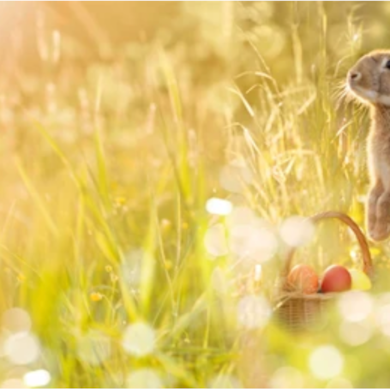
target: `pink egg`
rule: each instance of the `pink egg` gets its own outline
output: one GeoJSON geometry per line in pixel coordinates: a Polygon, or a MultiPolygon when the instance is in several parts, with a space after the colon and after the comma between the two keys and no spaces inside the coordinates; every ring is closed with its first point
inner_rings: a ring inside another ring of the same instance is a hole
{"type": "Polygon", "coordinates": [[[339,265],[332,265],[325,270],[322,281],[321,286],[321,291],[325,293],[330,292],[339,292],[346,291],[351,289],[352,281],[351,275],[348,270],[344,267],[339,265]]]}

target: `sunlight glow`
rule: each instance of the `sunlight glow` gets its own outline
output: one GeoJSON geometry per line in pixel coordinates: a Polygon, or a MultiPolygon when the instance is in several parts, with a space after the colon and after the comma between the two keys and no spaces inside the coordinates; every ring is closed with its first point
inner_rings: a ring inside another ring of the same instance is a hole
{"type": "Polygon", "coordinates": [[[27,388],[23,381],[20,379],[15,378],[11,378],[6,380],[1,384],[1,388],[6,389],[22,389],[27,388]]]}
{"type": "Polygon", "coordinates": [[[269,382],[269,386],[272,388],[303,388],[304,384],[304,379],[302,373],[298,370],[292,367],[288,366],[284,366],[276,370],[272,376],[269,382]]]}
{"type": "Polygon", "coordinates": [[[86,2],[0,1],[0,168],[0,388],[196,388],[304,388],[390,386],[390,236],[390,194],[390,2],[283,1],[238,1],[86,2]],[[374,238],[385,238],[384,226],[389,220],[389,239],[377,243],[374,238]],[[375,211],[374,198],[384,192],[375,211]],[[374,169],[384,180],[369,174],[374,169]]]}
{"type": "Polygon", "coordinates": [[[354,322],[358,322],[363,320],[368,317],[371,313],[373,308],[373,303],[371,298],[369,294],[359,291],[350,291],[341,295],[338,304],[339,310],[341,314],[347,321],[354,322]]]}
{"type": "Polygon", "coordinates": [[[298,216],[294,216],[285,220],[282,224],[280,228],[280,235],[284,242],[290,246],[295,247],[301,246],[307,244],[312,238],[314,234],[314,226],[312,222],[308,219],[303,217],[298,216]]]}
{"type": "Polygon", "coordinates": [[[20,308],[15,307],[8,310],[3,314],[2,319],[2,323],[3,327],[10,331],[14,333],[23,332],[29,332],[31,328],[31,320],[29,314],[24,310],[20,308]]]}
{"type": "Polygon", "coordinates": [[[355,42],[359,40],[360,36],[358,33],[355,33],[352,38],[353,42],[355,42]]]}
{"type": "Polygon", "coordinates": [[[206,203],[206,209],[208,213],[216,215],[225,216],[230,214],[233,208],[233,206],[231,202],[227,200],[216,198],[210,198],[206,203]]]}
{"type": "Polygon", "coordinates": [[[36,337],[28,333],[16,333],[8,337],[5,342],[4,346],[4,350],[5,354],[9,361],[15,364],[19,365],[23,365],[33,363],[38,357],[40,352],[40,348],[39,343],[36,337]]]}
{"type": "Polygon", "coordinates": [[[155,347],[156,336],[153,328],[147,324],[142,322],[138,322],[128,326],[125,331],[123,335],[122,344],[123,348],[131,355],[138,357],[142,357],[148,355],[152,353],[155,347]]]}
{"type": "Polygon", "coordinates": [[[228,251],[227,242],[225,230],[224,226],[219,223],[210,227],[207,231],[204,238],[204,244],[206,249],[208,253],[215,257],[227,255],[228,251]]]}
{"type": "Polygon", "coordinates": [[[246,186],[250,184],[253,180],[253,174],[247,166],[245,161],[241,160],[234,160],[229,164],[223,167],[220,173],[220,183],[221,187],[230,192],[237,193],[241,193],[245,191],[246,186]]]}
{"type": "Polygon", "coordinates": [[[249,208],[245,206],[238,206],[233,209],[231,213],[227,218],[227,223],[230,228],[231,228],[238,225],[250,225],[254,223],[255,223],[258,218],[252,209],[249,208]]]}
{"type": "Polygon", "coordinates": [[[359,254],[357,250],[353,249],[351,249],[349,254],[350,254],[351,259],[355,262],[358,260],[359,254]]]}
{"type": "Polygon", "coordinates": [[[387,305],[378,310],[377,315],[377,322],[381,330],[381,331],[385,336],[390,337],[390,305],[387,305]]]}
{"type": "Polygon", "coordinates": [[[373,330],[370,324],[364,321],[358,322],[353,322],[345,321],[341,323],[339,331],[341,339],[347,344],[351,346],[356,346],[361,345],[367,342],[371,338],[373,334],[373,330]]]}
{"type": "Polygon", "coordinates": [[[244,297],[239,301],[237,310],[238,320],[239,324],[248,329],[253,329],[263,327],[268,321],[271,315],[272,311],[271,307],[269,303],[263,296],[259,295],[255,296],[253,295],[249,295],[244,297]]]}
{"type": "Polygon", "coordinates": [[[260,222],[258,226],[252,225],[239,225],[232,228],[230,234],[230,240],[229,240],[231,251],[240,257],[254,260],[260,262],[268,261],[276,252],[278,243],[274,234],[263,227],[262,227],[260,222]]]}
{"type": "Polygon", "coordinates": [[[377,306],[375,313],[375,319],[376,323],[380,330],[386,337],[390,337],[390,293],[385,293],[378,299],[377,306]]]}
{"type": "Polygon", "coordinates": [[[163,383],[160,377],[156,371],[151,369],[141,369],[133,372],[127,377],[127,388],[137,388],[139,389],[144,388],[151,388],[149,389],[158,388],[164,388],[163,383]]]}
{"type": "Polygon", "coordinates": [[[23,377],[23,381],[26,386],[31,387],[41,387],[45,386],[50,382],[51,378],[51,376],[49,372],[43,369],[38,369],[40,370],[31,371],[26,373],[23,377]]]}
{"type": "Polygon", "coordinates": [[[257,217],[253,210],[244,206],[239,206],[234,208],[232,212],[226,219],[229,233],[229,247],[234,254],[243,259],[251,259],[257,262],[261,262],[268,261],[276,252],[278,245],[278,241],[269,222],[257,217]]]}
{"type": "Polygon", "coordinates": [[[337,348],[331,345],[325,345],[319,347],[312,352],[309,359],[309,366],[314,376],[315,376],[319,379],[329,379],[341,373],[343,369],[344,363],[344,359],[343,357],[337,348]]]}

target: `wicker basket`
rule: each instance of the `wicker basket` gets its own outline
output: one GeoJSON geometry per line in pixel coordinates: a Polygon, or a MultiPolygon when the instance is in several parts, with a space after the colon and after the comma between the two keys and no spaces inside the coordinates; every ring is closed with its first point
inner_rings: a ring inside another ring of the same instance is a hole
{"type": "MultiPolygon", "coordinates": [[[[338,293],[326,293],[304,294],[296,292],[288,292],[287,277],[290,270],[295,249],[291,249],[288,253],[282,275],[282,291],[275,308],[275,314],[276,318],[291,330],[300,330],[312,327],[323,322],[328,302],[332,300],[340,294],[338,293]]],[[[371,257],[366,238],[356,223],[348,216],[340,212],[330,211],[318,214],[309,219],[316,224],[321,221],[329,219],[337,219],[346,224],[352,230],[358,241],[362,254],[362,258],[363,262],[362,267],[364,272],[372,279],[373,269],[371,257]]]]}

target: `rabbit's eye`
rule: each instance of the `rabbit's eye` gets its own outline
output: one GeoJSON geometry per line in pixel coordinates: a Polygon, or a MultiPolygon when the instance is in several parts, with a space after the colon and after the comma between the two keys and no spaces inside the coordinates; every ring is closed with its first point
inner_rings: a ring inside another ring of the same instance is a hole
{"type": "Polygon", "coordinates": [[[390,60],[388,60],[385,64],[385,68],[390,69],[390,60]]]}

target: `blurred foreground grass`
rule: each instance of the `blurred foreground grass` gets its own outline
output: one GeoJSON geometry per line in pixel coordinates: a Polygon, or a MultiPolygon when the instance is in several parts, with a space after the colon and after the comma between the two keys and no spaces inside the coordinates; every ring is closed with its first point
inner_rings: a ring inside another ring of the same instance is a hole
{"type": "MultiPolygon", "coordinates": [[[[144,32],[142,26],[132,35],[122,34],[119,42],[110,41],[109,31],[117,31],[114,18],[105,21],[92,13],[97,5],[77,6],[73,11],[92,41],[65,31],[74,21],[56,28],[56,9],[36,2],[27,31],[17,24],[10,32],[2,31],[6,52],[1,62],[0,95],[0,165],[2,173],[0,191],[0,277],[2,321],[0,375],[4,387],[45,385],[53,387],[388,387],[388,365],[390,350],[390,298],[384,293],[388,284],[389,244],[371,247],[378,276],[372,293],[344,297],[325,329],[294,337],[273,323],[270,313],[278,294],[279,273],[291,234],[280,235],[280,227],[290,216],[305,216],[331,209],[347,212],[363,227],[364,199],[368,184],[365,163],[366,112],[340,99],[343,79],[349,66],[365,51],[384,46],[390,37],[387,25],[390,10],[389,3],[283,3],[254,2],[188,3],[159,7],[164,23],[144,32]],[[27,58],[24,50],[33,37],[34,48],[27,58]]],[[[359,250],[346,229],[330,223],[319,229],[314,242],[299,250],[296,260],[312,264],[319,272],[332,262],[360,266],[359,250]]],[[[25,12],[26,2],[15,6],[1,4],[2,18],[17,18],[25,12]]],[[[122,18],[137,19],[145,5],[124,5],[122,18]]],[[[293,225],[294,240],[302,238],[293,225]]]]}

